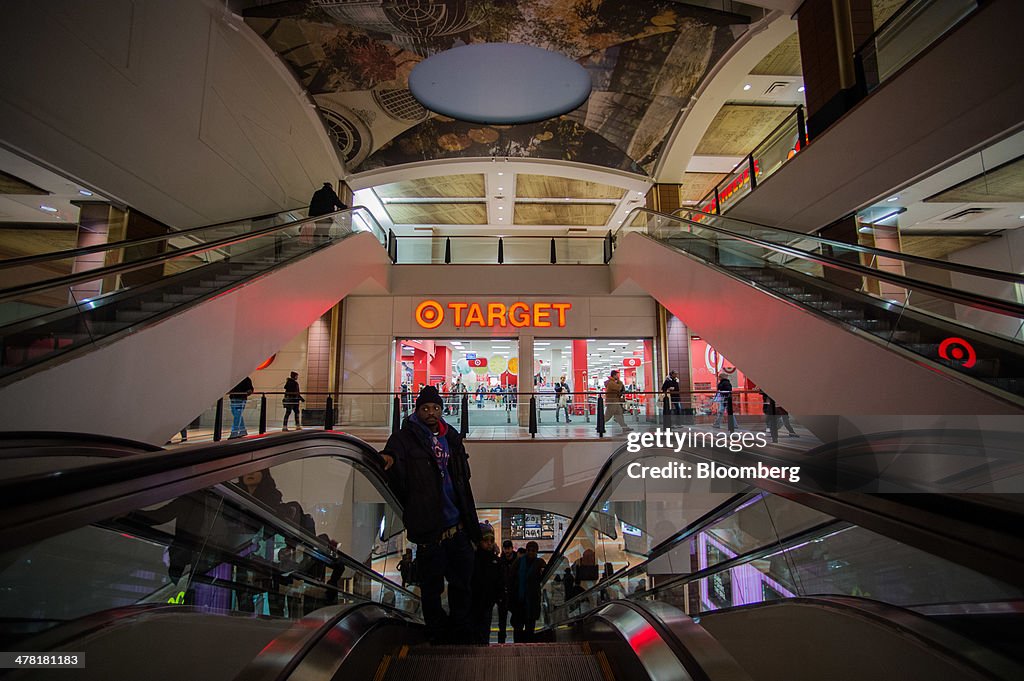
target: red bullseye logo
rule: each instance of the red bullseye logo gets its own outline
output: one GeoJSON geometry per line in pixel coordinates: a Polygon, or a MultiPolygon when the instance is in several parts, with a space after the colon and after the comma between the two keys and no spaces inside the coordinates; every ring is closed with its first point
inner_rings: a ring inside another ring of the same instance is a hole
{"type": "Polygon", "coordinates": [[[963,368],[970,368],[974,366],[976,362],[976,352],[969,342],[964,339],[957,337],[951,337],[942,341],[938,349],[939,358],[959,363],[963,368]]]}

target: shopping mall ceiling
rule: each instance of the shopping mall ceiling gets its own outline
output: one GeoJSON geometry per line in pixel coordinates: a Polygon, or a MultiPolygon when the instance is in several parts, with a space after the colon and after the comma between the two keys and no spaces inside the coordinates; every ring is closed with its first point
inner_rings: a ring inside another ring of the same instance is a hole
{"type": "Polygon", "coordinates": [[[291,68],[317,104],[352,174],[419,161],[476,157],[537,158],[574,161],[642,174],[651,174],[678,116],[707,74],[745,31],[751,17],[667,0],[428,0],[397,2],[386,0],[295,0],[245,10],[246,21],[291,68]],[[449,48],[476,42],[508,42],[528,44],[555,51],[577,61],[591,73],[594,88],[587,102],[568,114],[539,123],[505,126],[473,124],[435,115],[423,108],[407,90],[409,71],[424,58],[449,48]]]}

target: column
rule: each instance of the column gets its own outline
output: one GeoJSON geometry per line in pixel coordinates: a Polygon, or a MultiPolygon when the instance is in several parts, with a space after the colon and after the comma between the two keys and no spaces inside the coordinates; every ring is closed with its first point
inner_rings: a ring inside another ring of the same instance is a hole
{"type": "Polygon", "coordinates": [[[518,420],[521,427],[529,427],[530,399],[534,392],[533,376],[535,372],[534,365],[534,335],[520,335],[519,340],[519,384],[518,420]]]}
{"type": "MultiPolygon", "coordinates": [[[[82,248],[104,244],[124,238],[124,213],[106,202],[94,201],[72,201],[79,209],[79,217],[76,242],[76,248],[82,248]]],[[[103,280],[85,282],[72,286],[69,295],[69,304],[100,295],[104,291],[103,280]]],[[[108,264],[106,251],[76,257],[72,265],[72,273],[77,273],[102,267],[108,264]]]]}

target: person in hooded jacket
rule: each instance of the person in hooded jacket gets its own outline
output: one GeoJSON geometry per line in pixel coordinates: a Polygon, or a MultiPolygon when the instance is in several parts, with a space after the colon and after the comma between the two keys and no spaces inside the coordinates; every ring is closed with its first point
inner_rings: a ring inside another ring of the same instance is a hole
{"type": "Polygon", "coordinates": [[[460,433],[442,419],[443,401],[435,386],[425,386],[418,395],[413,414],[404,420],[399,432],[392,434],[381,453],[389,487],[403,507],[403,519],[409,541],[416,544],[423,615],[429,639],[435,643],[472,643],[471,612],[471,585],[474,562],[474,543],[479,543],[481,536],[470,480],[468,457],[460,433]],[[449,612],[445,613],[441,603],[441,595],[447,585],[449,612]]]}
{"type": "Polygon", "coordinates": [[[485,645],[489,644],[491,627],[495,605],[503,598],[504,592],[503,573],[499,557],[494,548],[494,531],[490,524],[481,522],[480,527],[482,538],[476,549],[472,583],[472,620],[474,643],[485,645]]]}

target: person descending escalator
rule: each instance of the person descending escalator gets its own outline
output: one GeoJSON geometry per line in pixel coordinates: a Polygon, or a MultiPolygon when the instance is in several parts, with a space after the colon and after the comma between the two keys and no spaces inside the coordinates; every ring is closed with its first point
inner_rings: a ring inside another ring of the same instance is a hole
{"type": "MultiPolygon", "coordinates": [[[[324,182],[322,187],[313,193],[307,213],[309,217],[316,217],[332,213],[339,210],[343,210],[348,207],[337,195],[330,182],[324,182]]],[[[329,237],[329,232],[332,220],[316,220],[312,232],[313,239],[318,243],[326,241],[329,237]]],[[[303,227],[303,241],[309,241],[306,227],[303,227]]]]}
{"type": "Polygon", "coordinates": [[[499,556],[495,553],[494,540],[494,531],[489,523],[480,523],[480,529],[482,537],[476,549],[472,583],[472,618],[474,643],[486,645],[490,642],[491,623],[493,618],[494,606],[503,596],[503,576],[499,556]]]}
{"type": "Polygon", "coordinates": [[[526,553],[518,558],[512,568],[513,594],[512,620],[513,626],[514,642],[519,643],[533,642],[534,638],[534,630],[541,611],[541,579],[546,565],[544,560],[538,557],[539,546],[534,540],[526,543],[526,553]]]}
{"type": "Polygon", "coordinates": [[[381,453],[389,487],[403,507],[403,519],[409,541],[417,545],[416,560],[418,565],[423,615],[429,638],[434,643],[471,643],[471,583],[474,559],[472,542],[480,542],[480,529],[471,487],[468,458],[461,435],[442,418],[443,401],[435,386],[425,386],[417,398],[414,413],[405,419],[399,431],[391,435],[381,453]],[[449,611],[446,615],[440,601],[446,581],[449,611]]]}

